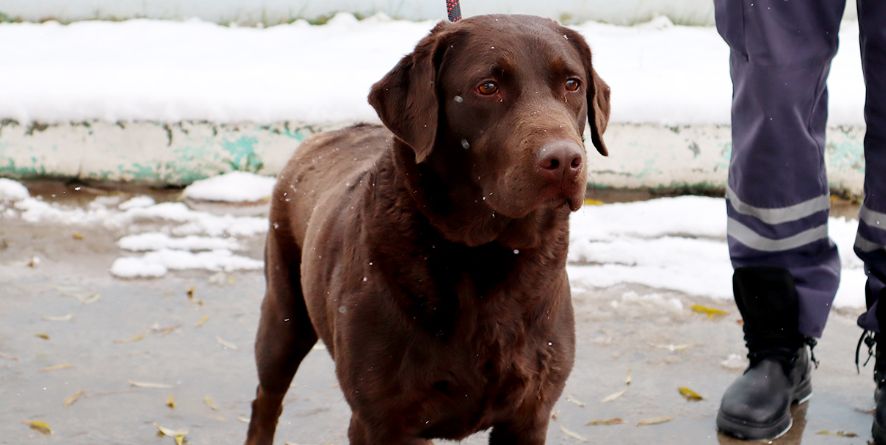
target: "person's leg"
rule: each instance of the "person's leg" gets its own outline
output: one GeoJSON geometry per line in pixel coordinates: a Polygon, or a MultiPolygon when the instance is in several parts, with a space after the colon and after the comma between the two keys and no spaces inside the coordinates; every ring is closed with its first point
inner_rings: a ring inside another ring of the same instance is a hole
{"type": "Polygon", "coordinates": [[[827,113],[826,80],[831,60],[837,49],[837,36],[845,2],[840,0],[785,1],[781,0],[715,0],[717,28],[731,47],[730,63],[733,86],[732,131],[733,144],[727,189],[728,243],[735,273],[733,282],[736,302],[745,321],[744,330],[749,349],[750,368],[725,392],[717,422],[723,432],[750,439],[774,437],[786,431],[791,424],[789,405],[807,397],[812,392],[809,383],[809,360],[804,344],[807,338],[820,337],[839,283],[840,263],[836,248],[827,235],[829,201],[824,156],[824,144],[827,113]]]}
{"type": "MultiPolygon", "coordinates": [[[[865,118],[867,128],[864,143],[866,170],[864,188],[864,200],[859,216],[859,226],[854,249],[856,253],[865,263],[868,279],[866,291],[867,312],[859,317],[858,324],[867,331],[874,332],[873,339],[878,340],[882,339],[880,327],[885,323],[886,301],[879,301],[881,296],[886,295],[884,288],[886,281],[886,95],[886,14],[886,5],[881,1],[857,0],[859,20],[861,56],[866,87],[865,118]]],[[[886,444],[886,398],[879,397],[879,393],[886,387],[886,353],[880,350],[883,345],[877,344],[874,377],[877,383],[877,406],[873,428],[874,439],[877,444],[886,444]]]]}

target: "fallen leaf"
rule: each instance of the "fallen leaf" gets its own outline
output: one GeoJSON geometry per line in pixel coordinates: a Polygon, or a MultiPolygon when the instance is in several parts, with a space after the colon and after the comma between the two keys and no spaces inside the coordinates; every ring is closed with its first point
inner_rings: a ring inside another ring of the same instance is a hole
{"type": "Polygon", "coordinates": [[[570,394],[566,395],[566,400],[580,407],[585,407],[586,405],[585,403],[575,398],[570,394]]]}
{"type": "Polygon", "coordinates": [[[251,422],[250,421],[249,418],[243,416],[239,416],[238,415],[237,420],[247,424],[251,422]]]}
{"type": "Polygon", "coordinates": [[[45,316],[44,315],[43,320],[50,321],[69,321],[73,318],[73,314],[65,314],[67,315],[53,316],[45,316]]]}
{"type": "Polygon", "coordinates": [[[876,410],[875,408],[866,408],[868,409],[856,407],[855,406],[854,410],[861,413],[871,415],[875,414],[876,410]]]}
{"type": "Polygon", "coordinates": [[[19,359],[18,357],[13,355],[0,352],[0,358],[12,361],[19,361],[19,359]]]}
{"type": "Polygon", "coordinates": [[[39,266],[41,261],[39,257],[34,256],[27,261],[27,266],[31,268],[35,268],[39,266]]]}
{"type": "Polygon", "coordinates": [[[201,327],[208,321],[209,317],[208,315],[203,315],[195,324],[196,327],[201,327]]]}
{"type": "Polygon", "coordinates": [[[623,419],[616,417],[614,418],[604,419],[600,419],[592,420],[586,423],[586,425],[595,426],[603,426],[618,425],[623,424],[623,419]]]}
{"type": "Polygon", "coordinates": [[[84,240],[84,237],[82,233],[78,232],[74,232],[73,234],[72,232],[72,238],[79,241],[84,240]]]}
{"type": "Polygon", "coordinates": [[[627,386],[631,385],[632,381],[632,373],[630,369],[629,369],[625,378],[625,385],[627,386]]]}
{"type": "Polygon", "coordinates": [[[84,390],[80,390],[65,398],[63,402],[64,406],[68,407],[72,405],[78,401],[85,393],[85,391],[84,390]]]}
{"type": "Polygon", "coordinates": [[[90,304],[94,303],[100,299],[101,299],[101,294],[97,293],[93,293],[85,296],[76,296],[77,299],[83,304],[90,304]]]}
{"type": "Polygon", "coordinates": [[[52,435],[52,430],[50,426],[46,421],[40,420],[29,420],[24,422],[27,425],[32,429],[37,431],[45,435],[52,435]]]}
{"type": "Polygon", "coordinates": [[[690,309],[694,312],[705,315],[709,318],[714,318],[719,316],[723,316],[728,314],[728,312],[724,310],[716,308],[701,305],[697,304],[690,305],[690,309]]]}
{"type": "Polygon", "coordinates": [[[126,339],[117,339],[113,341],[113,343],[118,344],[133,343],[138,342],[144,339],[145,335],[141,333],[126,339]]]}
{"type": "Polygon", "coordinates": [[[164,336],[169,334],[175,331],[180,328],[180,325],[173,325],[162,327],[156,323],[151,327],[152,332],[158,335],[164,336]]]}
{"type": "Polygon", "coordinates": [[[584,205],[595,206],[599,206],[604,204],[604,202],[602,201],[590,198],[586,198],[584,201],[584,205]]]}
{"type": "Polygon", "coordinates": [[[609,395],[601,399],[601,403],[607,403],[615,400],[624,395],[627,390],[628,389],[623,389],[619,391],[609,395]]]}
{"type": "Polygon", "coordinates": [[[673,419],[667,416],[658,416],[660,417],[655,417],[644,419],[638,421],[637,426],[645,426],[661,424],[669,422],[673,419]]]}
{"type": "Polygon", "coordinates": [[[133,381],[131,380],[127,382],[132,386],[140,388],[157,389],[168,389],[173,387],[172,385],[161,383],[147,382],[133,381]]]}
{"type": "Polygon", "coordinates": [[[196,288],[192,286],[188,289],[187,289],[186,293],[187,297],[189,300],[193,300],[196,292],[196,288]]]}
{"type": "Polygon", "coordinates": [[[176,403],[173,395],[171,393],[167,398],[166,402],[166,406],[171,409],[175,409],[176,405],[176,403]]]}
{"type": "Polygon", "coordinates": [[[236,350],[238,349],[237,345],[218,336],[216,336],[216,338],[217,342],[225,348],[228,349],[232,350],[236,350]]]}
{"type": "Polygon", "coordinates": [[[691,401],[699,401],[704,400],[702,396],[693,390],[687,387],[679,387],[678,390],[679,394],[683,396],[686,400],[691,401]]]}
{"type": "Polygon", "coordinates": [[[854,438],[858,437],[858,434],[851,432],[844,431],[840,430],[833,432],[826,430],[821,430],[816,433],[818,435],[823,435],[841,437],[850,438],[854,438]]]}
{"type": "Polygon", "coordinates": [[[73,368],[73,365],[69,363],[61,363],[49,366],[40,369],[40,371],[45,372],[57,371],[58,370],[73,368]]]}
{"type": "Polygon", "coordinates": [[[587,442],[588,440],[583,436],[566,428],[565,426],[560,425],[561,430],[566,436],[579,441],[582,442],[587,442]]]}
{"type": "Polygon", "coordinates": [[[162,426],[154,422],[154,426],[158,429],[157,435],[162,437],[166,436],[174,438],[176,445],[182,445],[185,441],[188,430],[175,430],[168,428],[162,426]]]}
{"type": "Polygon", "coordinates": [[[219,409],[213,398],[208,395],[204,395],[203,400],[204,404],[212,410],[214,411],[218,411],[219,409]]]}
{"type": "Polygon", "coordinates": [[[40,332],[40,333],[35,334],[35,336],[41,339],[46,340],[50,340],[50,335],[44,332],[40,332]]]}

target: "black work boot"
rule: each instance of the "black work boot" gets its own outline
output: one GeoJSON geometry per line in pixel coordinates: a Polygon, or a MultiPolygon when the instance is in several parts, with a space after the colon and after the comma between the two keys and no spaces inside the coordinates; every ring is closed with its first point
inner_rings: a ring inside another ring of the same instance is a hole
{"type": "MultiPolygon", "coordinates": [[[[875,362],[873,375],[876,386],[874,397],[876,405],[872,427],[873,440],[876,445],[886,445],[886,397],[883,393],[886,388],[886,342],[886,336],[882,333],[876,333],[865,330],[859,340],[856,352],[856,366],[859,367],[859,352],[863,343],[868,347],[868,358],[864,365],[873,357],[875,362]]],[[[873,293],[870,286],[866,286],[866,297],[868,309],[879,300],[875,313],[876,318],[881,329],[886,327],[886,291],[881,291],[879,297],[873,293]]],[[[870,315],[865,313],[862,318],[870,315]]]]}
{"type": "Polygon", "coordinates": [[[786,270],[778,268],[751,267],[736,269],[733,278],[733,286],[736,303],[744,321],[743,327],[745,340],[748,350],[749,366],[739,378],[728,388],[723,397],[717,418],[717,427],[723,433],[746,440],[773,439],[787,432],[793,426],[790,410],[792,404],[806,402],[812,395],[811,376],[812,361],[805,345],[814,346],[814,340],[805,338],[798,332],[798,299],[792,276],[786,270]]]}

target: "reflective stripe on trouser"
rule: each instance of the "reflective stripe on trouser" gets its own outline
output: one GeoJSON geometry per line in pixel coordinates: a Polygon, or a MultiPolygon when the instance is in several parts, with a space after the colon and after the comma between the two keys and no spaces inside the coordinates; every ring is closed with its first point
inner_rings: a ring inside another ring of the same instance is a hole
{"type": "Polygon", "coordinates": [[[861,56],[866,88],[865,117],[867,127],[864,142],[865,164],[864,202],[859,214],[859,225],[854,251],[865,263],[865,268],[868,273],[867,294],[868,311],[858,318],[858,324],[864,328],[879,333],[880,329],[876,316],[877,297],[884,294],[883,289],[886,282],[886,26],[886,4],[881,0],[859,0],[857,4],[859,20],[861,56]]]}
{"type": "Polygon", "coordinates": [[[786,268],[794,277],[799,297],[799,329],[803,335],[821,337],[839,283],[840,263],[836,248],[827,235],[828,191],[824,159],[824,141],[827,116],[827,91],[825,83],[832,58],[837,50],[837,34],[845,3],[840,0],[809,0],[790,2],[779,0],[715,0],[717,28],[731,48],[730,65],[733,84],[732,127],[733,148],[730,161],[727,201],[729,251],[734,267],[765,266],[786,268]]]}

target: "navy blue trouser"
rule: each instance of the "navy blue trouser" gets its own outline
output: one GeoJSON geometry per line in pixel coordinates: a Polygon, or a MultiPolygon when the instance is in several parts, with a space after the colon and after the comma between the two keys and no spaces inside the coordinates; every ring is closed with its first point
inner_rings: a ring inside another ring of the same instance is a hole
{"type": "MultiPolygon", "coordinates": [[[[799,327],[802,335],[820,338],[839,284],[841,259],[827,232],[829,197],[824,154],[828,96],[826,83],[831,61],[837,50],[839,27],[846,0],[715,0],[717,30],[731,47],[730,66],[733,83],[732,132],[733,143],[727,188],[728,244],[733,267],[765,266],[786,268],[794,277],[800,300],[799,327]]],[[[865,192],[855,249],[868,271],[868,312],[858,319],[861,327],[880,332],[875,315],[876,295],[886,281],[886,0],[858,0],[861,51],[867,92],[865,108],[867,131],[864,142],[866,166],[865,192]]]]}

